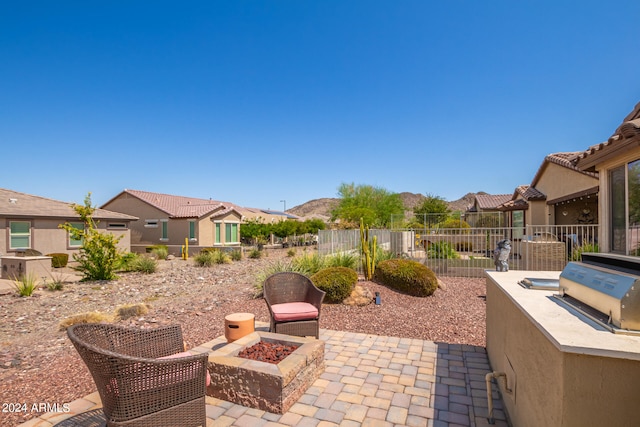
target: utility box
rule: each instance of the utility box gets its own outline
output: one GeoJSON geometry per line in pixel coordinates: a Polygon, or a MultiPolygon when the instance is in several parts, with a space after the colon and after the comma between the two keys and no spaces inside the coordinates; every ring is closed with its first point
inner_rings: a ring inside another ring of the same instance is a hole
{"type": "Polygon", "coordinates": [[[26,277],[32,276],[40,280],[51,277],[51,261],[52,257],[46,256],[7,256],[9,255],[0,257],[1,272],[1,279],[16,280],[26,277]]]}

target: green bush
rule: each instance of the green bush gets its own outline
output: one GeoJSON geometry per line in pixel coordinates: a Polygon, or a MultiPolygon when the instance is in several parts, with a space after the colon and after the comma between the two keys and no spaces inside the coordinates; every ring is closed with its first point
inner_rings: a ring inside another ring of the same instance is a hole
{"type": "Polygon", "coordinates": [[[331,303],[339,303],[349,296],[358,280],[358,276],[355,270],[347,267],[331,267],[322,269],[309,278],[320,290],[326,291],[325,301],[331,303]]]}
{"type": "Polygon", "coordinates": [[[310,254],[307,253],[301,256],[293,258],[292,262],[295,267],[300,271],[304,272],[305,275],[310,276],[316,273],[325,267],[324,258],[320,256],[316,253],[310,254]]]}
{"type": "Polygon", "coordinates": [[[164,260],[168,257],[169,253],[168,248],[166,245],[156,245],[153,249],[152,247],[151,253],[156,259],[160,260],[164,260]]]}
{"type": "Polygon", "coordinates": [[[135,266],[140,256],[139,254],[133,252],[129,252],[124,254],[120,258],[119,263],[116,270],[126,272],[135,271],[136,267],[135,266]]]}
{"type": "Polygon", "coordinates": [[[260,259],[262,256],[262,251],[256,248],[252,248],[247,256],[251,259],[260,259]]]}
{"type": "Polygon", "coordinates": [[[432,295],[437,288],[437,279],[434,273],[424,265],[419,262],[407,259],[393,259],[384,261],[378,264],[374,276],[376,282],[410,295],[424,297],[432,295]]]}
{"type": "MultiPolygon", "coordinates": [[[[576,247],[572,250],[571,257],[571,261],[581,261],[583,252],[592,253],[599,253],[599,247],[597,243],[587,243],[583,245],[576,247]]],[[[636,253],[635,256],[639,256],[636,253]]]]}
{"type": "Polygon", "coordinates": [[[457,259],[461,257],[453,248],[449,242],[443,241],[432,243],[428,245],[427,252],[427,258],[434,259],[457,259]]]}
{"type": "Polygon", "coordinates": [[[14,279],[14,286],[17,292],[20,297],[30,297],[37,288],[37,277],[34,273],[30,273],[27,275],[23,275],[22,277],[14,279]]]}
{"type": "Polygon", "coordinates": [[[440,228],[453,229],[459,229],[454,232],[454,234],[468,234],[471,227],[468,223],[463,220],[459,219],[450,218],[439,224],[440,228]]]}
{"type": "Polygon", "coordinates": [[[350,268],[355,270],[358,266],[360,262],[359,256],[351,253],[345,252],[340,252],[333,255],[329,255],[324,258],[324,266],[328,268],[329,267],[345,267],[350,268]]]}
{"type": "Polygon", "coordinates": [[[62,268],[67,266],[68,262],[69,255],[65,253],[51,253],[51,254],[46,255],[51,257],[51,264],[52,268],[62,268]]]}
{"type": "Polygon", "coordinates": [[[234,249],[236,250],[232,250],[230,254],[230,257],[232,261],[240,261],[242,258],[242,251],[238,249],[234,249]]]}
{"type": "Polygon", "coordinates": [[[194,257],[195,264],[201,267],[210,267],[216,264],[221,264],[230,263],[231,259],[229,255],[222,251],[215,249],[206,248],[206,250],[202,250],[199,254],[194,257]]]}
{"type": "Polygon", "coordinates": [[[157,268],[157,262],[154,258],[147,256],[139,256],[135,261],[132,266],[133,270],[147,274],[151,274],[156,272],[157,268]]]}

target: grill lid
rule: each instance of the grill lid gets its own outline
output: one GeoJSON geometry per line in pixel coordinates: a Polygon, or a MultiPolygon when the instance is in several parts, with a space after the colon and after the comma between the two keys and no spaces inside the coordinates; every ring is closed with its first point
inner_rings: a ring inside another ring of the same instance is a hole
{"type": "Polygon", "coordinates": [[[559,288],[559,296],[561,300],[582,312],[614,332],[625,333],[632,331],[640,333],[640,258],[608,254],[583,254],[582,262],[569,262],[560,275],[559,288]]]}

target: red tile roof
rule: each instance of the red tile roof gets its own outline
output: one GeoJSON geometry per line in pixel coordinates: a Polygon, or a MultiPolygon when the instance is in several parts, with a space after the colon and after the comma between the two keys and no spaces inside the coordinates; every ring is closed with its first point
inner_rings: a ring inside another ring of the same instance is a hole
{"type": "Polygon", "coordinates": [[[124,192],[133,196],[166,213],[171,217],[176,218],[188,218],[193,217],[198,218],[211,213],[235,207],[231,204],[223,204],[223,202],[207,199],[203,199],[181,196],[135,190],[130,190],[126,189],[124,192]]]}
{"type": "Polygon", "coordinates": [[[502,204],[508,201],[512,198],[512,194],[503,194],[497,195],[483,194],[479,194],[475,196],[476,201],[476,205],[478,209],[486,210],[495,209],[502,204]]]}
{"type": "Polygon", "coordinates": [[[531,186],[535,186],[541,177],[548,163],[552,163],[592,177],[597,178],[598,176],[598,172],[590,172],[581,170],[576,166],[580,155],[584,152],[566,152],[552,153],[546,156],[531,182],[531,186]]]}

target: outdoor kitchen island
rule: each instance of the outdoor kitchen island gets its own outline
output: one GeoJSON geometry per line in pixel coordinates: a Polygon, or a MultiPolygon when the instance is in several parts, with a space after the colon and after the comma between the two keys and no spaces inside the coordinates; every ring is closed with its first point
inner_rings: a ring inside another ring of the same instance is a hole
{"type": "Polygon", "coordinates": [[[640,335],[614,333],[579,312],[565,305],[556,297],[558,290],[526,288],[518,283],[525,278],[559,279],[561,272],[513,271],[505,272],[486,271],[487,330],[486,346],[489,360],[502,396],[505,408],[513,425],[518,427],[559,426],[565,427],[602,426],[639,426],[640,422],[637,407],[640,401],[640,335]]]}

